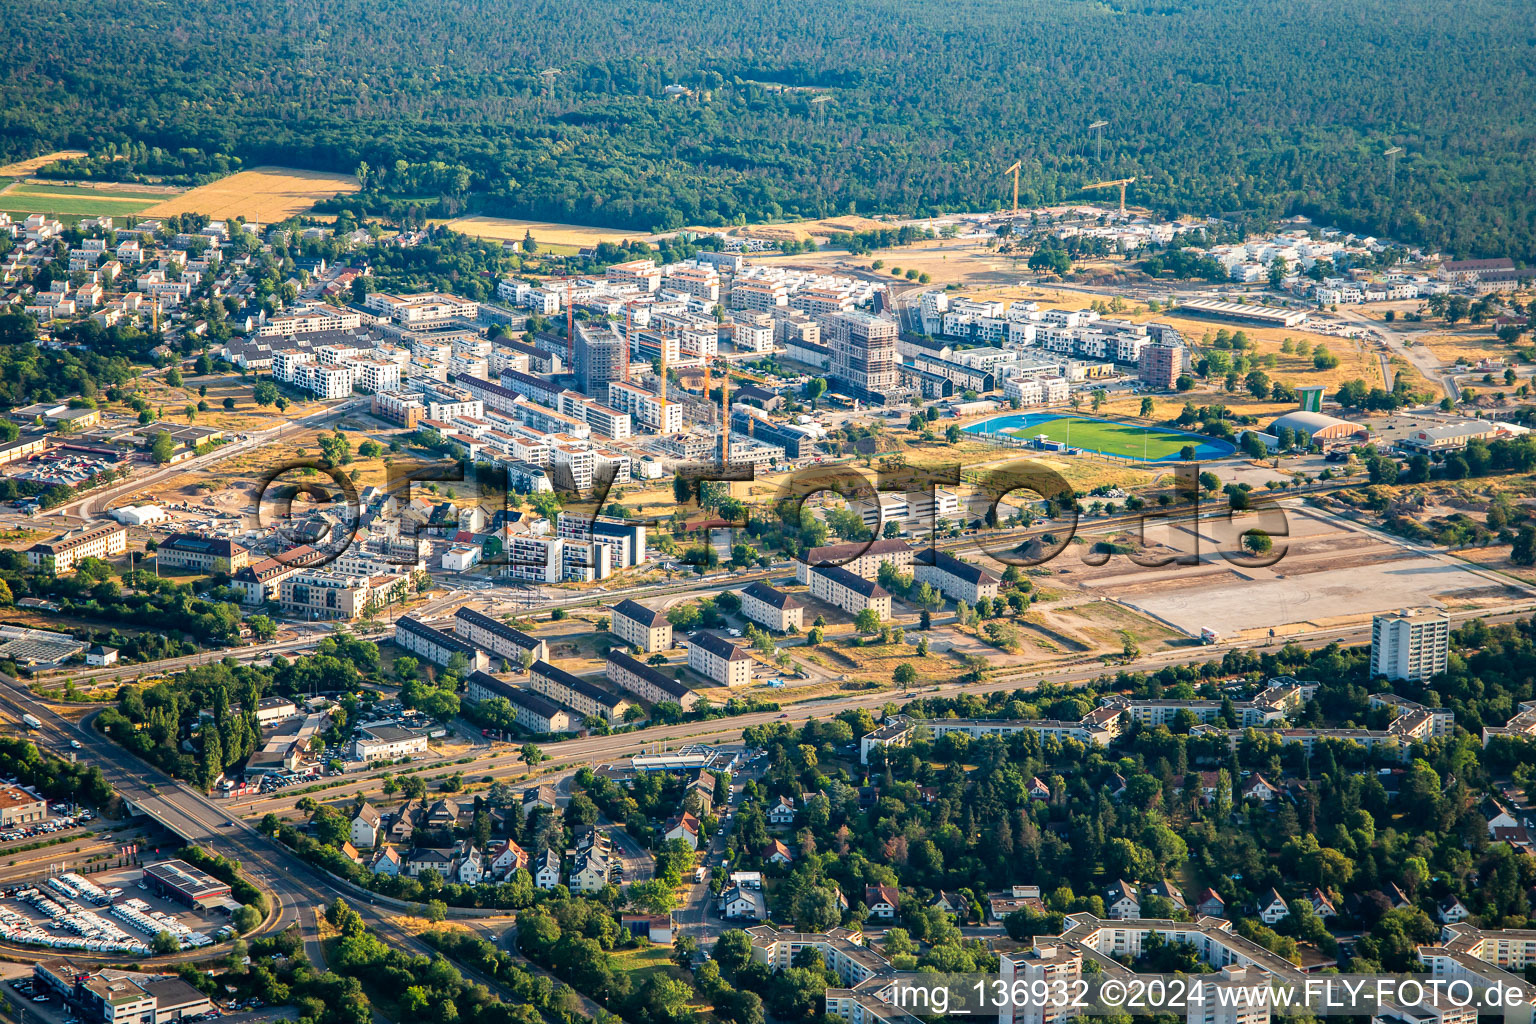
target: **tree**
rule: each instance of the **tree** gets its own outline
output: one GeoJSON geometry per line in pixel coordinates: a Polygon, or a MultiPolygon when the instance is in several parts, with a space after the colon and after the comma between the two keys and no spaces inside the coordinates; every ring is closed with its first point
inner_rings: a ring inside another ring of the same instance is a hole
{"type": "Polygon", "coordinates": [[[879,632],[881,625],[881,620],[877,612],[872,608],[865,608],[859,612],[854,625],[858,631],[866,634],[879,632]]]}
{"type": "Polygon", "coordinates": [[[1256,556],[1265,554],[1271,551],[1273,547],[1273,543],[1269,534],[1265,531],[1254,529],[1244,533],[1242,537],[1242,546],[1248,553],[1256,556]]]}
{"type": "Polygon", "coordinates": [[[1150,396],[1142,397],[1140,405],[1140,416],[1143,418],[1151,418],[1154,414],[1155,405],[1154,401],[1150,396]]]}
{"type": "Polygon", "coordinates": [[[530,767],[535,766],[548,759],[548,755],[544,754],[540,747],[533,743],[527,743],[521,748],[521,753],[524,760],[530,767]]]}
{"type": "Polygon", "coordinates": [[[825,394],[828,388],[828,382],[823,378],[817,377],[807,381],[804,387],[804,396],[811,404],[813,410],[817,407],[817,403],[820,397],[825,394]]]}
{"type": "Polygon", "coordinates": [[[157,464],[166,464],[174,457],[177,447],[169,432],[162,431],[155,433],[150,449],[151,458],[157,464]]]}
{"type": "Polygon", "coordinates": [[[907,662],[903,662],[896,667],[893,674],[893,679],[896,684],[903,686],[909,686],[915,683],[917,677],[916,672],[912,665],[907,662]]]}
{"type": "Polygon", "coordinates": [[[1514,540],[1511,550],[1510,559],[1515,565],[1528,566],[1536,565],[1536,527],[1528,524],[1521,527],[1514,540]]]}
{"type": "Polygon", "coordinates": [[[260,925],[263,915],[252,905],[241,905],[232,916],[232,924],[242,934],[248,933],[260,925]]]}
{"type": "Polygon", "coordinates": [[[276,627],[274,622],[269,616],[262,614],[256,614],[247,619],[246,623],[251,630],[253,639],[259,642],[270,641],[276,633],[276,627]]]}
{"type": "Polygon", "coordinates": [[[183,378],[179,370],[173,366],[166,372],[166,382],[169,387],[175,388],[179,388],[183,386],[183,378]]]}
{"type": "Polygon", "coordinates": [[[155,955],[164,955],[177,952],[182,948],[179,940],[170,931],[162,930],[153,937],[151,945],[155,955]]]}
{"type": "Polygon", "coordinates": [[[732,977],[751,961],[752,953],[751,939],[745,931],[738,929],[731,929],[721,933],[715,944],[713,952],[715,960],[726,975],[732,977]]]}
{"type": "Polygon", "coordinates": [[[267,381],[261,381],[254,386],[253,393],[253,399],[259,406],[266,406],[274,404],[281,395],[275,385],[267,381]]]}

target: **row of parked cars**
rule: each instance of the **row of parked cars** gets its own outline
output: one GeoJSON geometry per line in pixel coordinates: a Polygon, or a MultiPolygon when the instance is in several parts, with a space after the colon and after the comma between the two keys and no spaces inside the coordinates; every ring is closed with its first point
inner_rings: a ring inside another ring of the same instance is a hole
{"type": "Polygon", "coordinates": [[[93,819],[94,815],[88,811],[83,811],[71,816],[51,819],[25,827],[15,828],[0,834],[0,841],[12,841],[49,834],[77,827],[93,819]]]}

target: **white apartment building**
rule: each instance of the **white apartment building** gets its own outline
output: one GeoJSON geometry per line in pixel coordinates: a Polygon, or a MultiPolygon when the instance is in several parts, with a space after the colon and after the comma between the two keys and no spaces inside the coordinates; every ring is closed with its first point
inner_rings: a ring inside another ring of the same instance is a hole
{"type": "Polygon", "coordinates": [[[833,565],[821,564],[811,568],[809,574],[810,591],[812,596],[842,609],[855,616],[867,608],[874,610],[881,622],[890,619],[892,612],[890,593],[873,581],[833,565]]]}
{"type": "Polygon", "coordinates": [[[672,625],[664,613],[647,608],[634,600],[626,599],[614,607],[611,617],[612,631],[628,644],[647,653],[665,650],[671,646],[673,634],[672,625]]]}
{"type": "Polygon", "coordinates": [[[633,384],[616,381],[608,384],[608,407],[629,414],[633,421],[651,432],[666,434],[679,433],[683,428],[683,410],[680,404],[672,402],[664,402],[661,397],[633,384]]]}
{"type": "Polygon", "coordinates": [[[810,549],[796,565],[796,575],[799,582],[809,584],[812,568],[826,561],[868,579],[876,579],[881,562],[891,562],[898,571],[908,571],[913,567],[914,550],[905,542],[893,539],[868,542],[831,545],[810,549]]]}
{"type": "Polygon", "coordinates": [[[29,564],[61,575],[72,571],[81,560],[87,558],[107,559],[125,552],[127,544],[127,532],[123,525],[115,522],[101,522],[62,534],[50,540],[33,545],[27,552],[29,564]]]}
{"type": "Polygon", "coordinates": [[[688,663],[690,668],[721,686],[736,687],[750,685],[753,673],[753,661],[750,655],[729,640],[707,632],[701,632],[689,640],[688,663]]]}
{"type": "Polygon", "coordinates": [[[1447,669],[1448,662],[1450,619],[1447,612],[1429,609],[1406,609],[1398,613],[1373,616],[1371,655],[1371,674],[1420,683],[1447,669]]]}
{"type": "Polygon", "coordinates": [[[1033,376],[1029,377],[1013,377],[1004,381],[1003,390],[1006,398],[1018,400],[1021,405],[1046,405],[1063,403],[1069,400],[1070,392],[1070,384],[1064,377],[1054,376],[1033,376]]]}
{"type": "Polygon", "coordinates": [[[797,631],[803,628],[803,603],[793,596],[759,581],[751,584],[741,591],[742,612],[745,617],[772,631],[779,632],[797,631]]]}
{"type": "Polygon", "coordinates": [[[312,306],[295,312],[274,317],[258,327],[257,335],[263,337],[280,336],[284,337],[326,331],[341,331],[359,328],[362,318],[356,313],[325,306],[312,306]]]}

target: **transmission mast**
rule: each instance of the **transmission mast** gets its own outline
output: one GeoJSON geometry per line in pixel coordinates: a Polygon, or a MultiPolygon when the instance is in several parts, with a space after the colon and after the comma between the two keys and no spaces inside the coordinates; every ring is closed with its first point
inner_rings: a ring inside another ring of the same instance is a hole
{"type": "Polygon", "coordinates": [[[1101,162],[1103,135],[1103,129],[1110,123],[1106,120],[1098,120],[1089,125],[1089,131],[1095,134],[1095,163],[1101,162]]]}

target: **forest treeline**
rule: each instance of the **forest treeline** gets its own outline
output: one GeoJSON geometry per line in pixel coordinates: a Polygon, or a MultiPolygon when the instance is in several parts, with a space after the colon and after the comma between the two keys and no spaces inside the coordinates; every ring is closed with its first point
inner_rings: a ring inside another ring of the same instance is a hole
{"type": "Polygon", "coordinates": [[[370,193],[354,201],[382,213],[404,204],[650,229],[802,216],[995,208],[1007,200],[1002,168],[1022,160],[1021,203],[1105,196],[1079,190],[1096,179],[1136,175],[1131,200],[1165,212],[1225,213],[1256,225],[1296,211],[1465,256],[1508,255],[1536,261],[1536,175],[1531,124],[1535,38],[1520,0],[1472,0],[1458,4],[1286,0],[1260,5],[1188,0],[1044,0],[1024,6],[997,0],[918,4],[879,0],[810,5],[774,0],[747,6],[594,0],[574,7],[545,0],[479,6],[436,0],[342,0],[326,5],[185,3],[163,18],[120,0],[17,0],[6,7],[12,45],[0,89],[0,154],[11,158],[74,145],[92,154],[71,169],[131,179],[159,173],[187,182],[222,168],[272,163],[345,171],[368,165],[370,193]],[[1107,119],[1101,160],[1085,126],[1107,119]],[[1383,152],[1404,147],[1391,184],[1383,152]]]}

